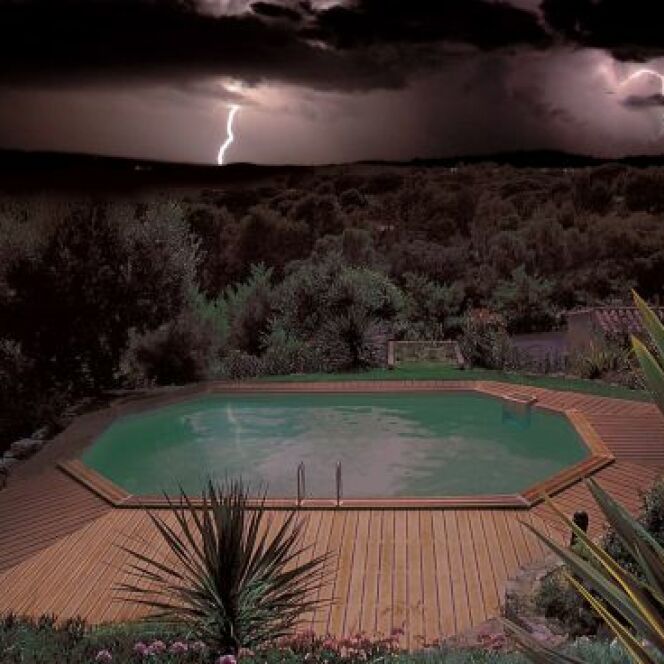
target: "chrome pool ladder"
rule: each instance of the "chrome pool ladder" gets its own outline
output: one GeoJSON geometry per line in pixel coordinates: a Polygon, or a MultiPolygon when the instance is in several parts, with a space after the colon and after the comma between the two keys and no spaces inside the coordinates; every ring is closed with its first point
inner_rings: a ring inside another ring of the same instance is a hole
{"type": "MultiPolygon", "coordinates": [[[[299,508],[306,497],[306,478],[305,465],[302,460],[297,467],[297,504],[299,508]]],[[[342,466],[340,461],[337,460],[335,472],[336,496],[336,506],[339,507],[342,501],[343,495],[342,466]]]]}
{"type": "Polygon", "coordinates": [[[298,464],[297,471],[297,503],[300,507],[306,495],[305,470],[305,465],[303,461],[298,464]]]}
{"type": "Polygon", "coordinates": [[[341,503],[343,494],[342,471],[341,461],[337,461],[336,468],[335,478],[336,482],[336,504],[338,508],[341,503]]]}

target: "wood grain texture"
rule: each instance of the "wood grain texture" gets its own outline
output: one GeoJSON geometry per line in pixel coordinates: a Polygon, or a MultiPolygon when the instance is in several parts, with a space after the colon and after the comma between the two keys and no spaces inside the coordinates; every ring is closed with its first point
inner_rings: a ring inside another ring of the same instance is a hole
{"type": "MultiPolygon", "coordinates": [[[[524,524],[531,524],[564,542],[568,537],[549,508],[543,503],[529,510],[488,506],[479,508],[377,509],[309,510],[301,514],[307,521],[303,536],[307,548],[300,560],[328,551],[335,553],[331,587],[320,596],[335,598],[335,602],[308,615],[303,626],[339,636],[360,632],[388,634],[392,629],[404,627],[403,646],[414,647],[460,632],[499,614],[507,581],[523,567],[543,557],[545,550],[524,524]]],[[[128,556],[121,547],[129,543],[159,560],[167,560],[168,551],[142,510],[117,508],[53,465],[14,481],[0,495],[0,612],[11,610],[37,615],[50,610],[62,618],[78,615],[93,623],[132,620],[144,614],[145,609],[120,598],[115,587],[127,579],[128,556]]],[[[641,506],[640,492],[647,489],[664,469],[664,421],[653,405],[528,387],[538,404],[561,409],[577,409],[615,457],[615,462],[593,474],[600,484],[635,513],[641,506]]],[[[582,508],[589,512],[592,535],[601,533],[604,523],[585,486],[578,482],[558,492],[555,501],[568,514],[582,508]]],[[[514,386],[483,382],[483,390],[497,394],[514,392],[514,386]]],[[[281,509],[269,513],[278,525],[286,516],[281,509]]],[[[385,382],[385,390],[402,390],[400,383],[385,382]]],[[[333,389],[359,389],[356,384],[340,383],[333,389]]],[[[437,389],[433,381],[409,389],[437,389]]],[[[108,485],[108,499],[119,498],[108,485]]]]}

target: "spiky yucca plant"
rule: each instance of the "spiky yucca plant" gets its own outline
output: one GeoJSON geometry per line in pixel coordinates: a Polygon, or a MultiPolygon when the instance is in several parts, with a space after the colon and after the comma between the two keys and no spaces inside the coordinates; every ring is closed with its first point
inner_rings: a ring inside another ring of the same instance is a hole
{"type": "Polygon", "coordinates": [[[633,348],[645,376],[646,381],[658,407],[664,415],[664,325],[655,313],[639,295],[633,292],[633,298],[641,316],[642,321],[654,348],[654,352],[650,351],[646,345],[638,338],[632,337],[633,348]]]}
{"type": "Polygon", "coordinates": [[[248,490],[240,480],[217,485],[209,480],[202,494],[202,505],[197,505],[181,490],[179,499],[174,501],[167,497],[171,519],[156,512],[148,512],[151,521],[167,545],[172,561],[159,562],[141,551],[143,546],[123,547],[133,558],[128,567],[130,582],[117,586],[121,596],[154,609],[148,618],[187,624],[196,635],[219,654],[237,653],[241,647],[254,648],[287,634],[295,627],[303,614],[328,601],[320,598],[322,587],[326,584],[329,553],[301,563],[297,559],[304,551],[301,538],[305,521],[292,510],[280,525],[275,526],[265,509],[264,495],[257,507],[248,507],[248,490]]]}

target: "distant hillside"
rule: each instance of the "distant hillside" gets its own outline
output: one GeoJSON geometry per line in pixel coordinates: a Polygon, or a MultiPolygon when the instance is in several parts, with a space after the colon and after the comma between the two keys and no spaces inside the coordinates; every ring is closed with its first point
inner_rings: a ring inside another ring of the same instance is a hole
{"type": "Polygon", "coordinates": [[[651,166],[664,167],[664,156],[633,156],[612,160],[555,151],[528,151],[429,159],[417,159],[402,162],[369,160],[350,164],[312,166],[290,165],[261,165],[249,163],[235,163],[225,166],[189,164],[70,153],[0,150],[0,188],[8,190],[45,187],[50,189],[71,188],[78,189],[121,190],[171,186],[207,186],[258,181],[286,175],[303,175],[335,167],[376,166],[395,168],[451,168],[465,165],[486,164],[507,165],[519,168],[574,168],[595,167],[609,162],[642,168],[651,166]]]}
{"type": "Polygon", "coordinates": [[[17,189],[54,188],[95,189],[107,191],[172,186],[211,186],[236,182],[254,181],[311,169],[299,166],[268,166],[245,163],[237,163],[224,166],[187,164],[70,153],[46,152],[32,152],[13,150],[0,150],[0,188],[12,190],[17,189]]]}

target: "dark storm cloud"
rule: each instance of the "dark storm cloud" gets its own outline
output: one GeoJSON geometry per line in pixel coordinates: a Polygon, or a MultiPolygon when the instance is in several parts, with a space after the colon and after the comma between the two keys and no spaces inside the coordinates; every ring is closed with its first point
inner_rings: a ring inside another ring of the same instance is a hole
{"type": "Polygon", "coordinates": [[[621,100],[623,106],[636,109],[658,107],[664,106],[664,95],[660,94],[654,94],[652,95],[631,95],[621,100]]]}
{"type": "Polygon", "coordinates": [[[546,23],[552,31],[578,45],[605,49],[618,59],[628,61],[645,61],[664,54],[664,39],[661,28],[664,24],[664,3],[660,0],[542,0],[541,9],[546,23]]]}
{"type": "Polygon", "coordinates": [[[268,77],[289,73],[292,80],[305,82],[319,75],[323,85],[350,89],[361,88],[373,81],[383,85],[395,84],[389,71],[382,71],[366,59],[357,58],[352,69],[342,58],[310,46],[299,38],[294,29],[280,21],[266,20],[254,14],[215,17],[198,13],[191,6],[173,2],[138,0],[34,0],[18,3],[0,2],[0,80],[13,84],[51,84],[58,87],[87,82],[144,82],[198,78],[216,75],[236,76],[252,82],[268,77]]]}
{"type": "Polygon", "coordinates": [[[370,44],[416,42],[425,43],[442,41],[468,43],[487,50],[523,44],[544,46],[549,40],[541,27],[535,14],[516,7],[506,2],[487,2],[483,0],[379,0],[358,0],[347,6],[342,5],[331,7],[319,15],[316,27],[313,31],[318,37],[341,47],[348,48],[370,44]]]}
{"type": "Polygon", "coordinates": [[[270,18],[281,18],[289,20],[289,21],[298,22],[302,19],[302,14],[294,9],[289,7],[265,2],[254,2],[250,7],[254,13],[270,18]]]}
{"type": "Polygon", "coordinates": [[[241,14],[217,16],[198,12],[194,0],[0,0],[0,83],[57,86],[104,80],[127,82],[212,76],[233,76],[254,84],[267,79],[312,86],[322,89],[363,90],[404,86],[412,70],[433,64],[444,49],[441,44],[461,44],[488,50],[519,44],[542,45],[547,39],[535,15],[502,2],[487,0],[403,0],[361,0],[348,7],[318,8],[310,2],[255,2],[241,14]],[[429,44],[427,57],[421,57],[420,45],[429,44]]]}

